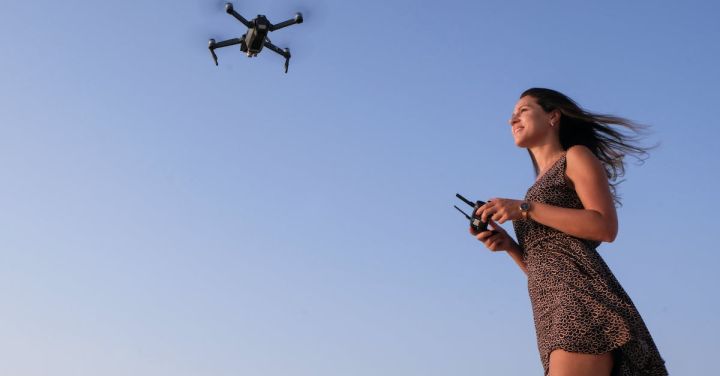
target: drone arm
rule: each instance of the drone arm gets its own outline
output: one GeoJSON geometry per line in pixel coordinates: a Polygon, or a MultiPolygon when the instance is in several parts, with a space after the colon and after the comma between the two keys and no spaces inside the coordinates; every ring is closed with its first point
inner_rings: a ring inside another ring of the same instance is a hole
{"type": "Polygon", "coordinates": [[[212,49],[221,48],[225,47],[242,43],[242,39],[240,38],[235,38],[231,39],[219,42],[213,43],[213,46],[209,47],[212,49]]]}
{"type": "Polygon", "coordinates": [[[289,61],[291,57],[291,55],[289,49],[281,49],[273,44],[268,40],[264,41],[264,46],[277,53],[284,57],[285,57],[286,61],[285,62],[285,73],[287,73],[289,66],[289,61]]]}
{"type": "Polygon", "coordinates": [[[215,43],[215,39],[210,39],[208,46],[211,54],[216,65],[218,65],[218,60],[214,50],[218,48],[221,48],[242,43],[244,41],[239,38],[235,38],[215,43]]]}
{"type": "Polygon", "coordinates": [[[232,3],[226,3],[225,9],[227,13],[231,15],[239,21],[248,28],[252,28],[252,24],[241,15],[235,11],[234,10],[232,3]]]}
{"type": "Polygon", "coordinates": [[[297,13],[293,19],[290,19],[286,21],[273,25],[270,26],[270,31],[274,31],[291,25],[303,23],[303,17],[301,13],[297,13]]]}

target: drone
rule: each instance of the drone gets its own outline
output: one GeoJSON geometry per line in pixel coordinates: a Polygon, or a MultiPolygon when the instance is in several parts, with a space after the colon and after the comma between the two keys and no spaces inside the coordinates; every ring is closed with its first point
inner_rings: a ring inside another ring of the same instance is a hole
{"type": "Polygon", "coordinates": [[[273,24],[263,15],[259,15],[255,18],[249,21],[233,9],[232,3],[226,3],[225,8],[226,13],[230,14],[248,28],[247,32],[239,38],[235,38],[217,42],[213,39],[209,40],[208,47],[216,66],[218,63],[218,59],[214,49],[240,44],[240,50],[245,53],[249,57],[255,57],[266,47],[285,58],[285,73],[287,73],[291,56],[289,48],[281,49],[273,44],[267,36],[268,32],[275,31],[296,24],[304,23],[302,13],[296,13],[295,17],[286,21],[277,24],[273,24]]]}

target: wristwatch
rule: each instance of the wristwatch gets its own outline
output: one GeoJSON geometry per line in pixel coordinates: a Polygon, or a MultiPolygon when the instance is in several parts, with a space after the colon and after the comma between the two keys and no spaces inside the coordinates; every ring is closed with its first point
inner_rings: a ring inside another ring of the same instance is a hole
{"type": "Polygon", "coordinates": [[[529,202],[523,201],[523,203],[522,201],[519,208],[520,208],[523,219],[528,219],[529,216],[530,204],[529,202]]]}

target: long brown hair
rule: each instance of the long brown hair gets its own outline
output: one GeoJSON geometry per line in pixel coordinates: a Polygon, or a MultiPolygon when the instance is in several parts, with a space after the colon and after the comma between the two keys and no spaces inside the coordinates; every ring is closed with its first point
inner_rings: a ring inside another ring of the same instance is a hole
{"type": "MultiPolygon", "coordinates": [[[[646,147],[638,145],[641,135],[647,133],[647,126],[635,123],[627,119],[611,115],[594,113],[588,111],[582,108],[574,101],[565,95],[557,91],[544,88],[531,88],[522,93],[521,97],[532,96],[547,114],[554,110],[558,110],[561,114],[559,125],[559,137],[562,148],[566,150],[575,145],[583,145],[589,148],[602,164],[607,176],[615,203],[620,206],[620,198],[617,192],[617,185],[622,182],[621,178],[625,173],[625,166],[624,159],[627,154],[635,157],[641,164],[649,156],[648,151],[656,146],[646,147]],[[631,131],[630,134],[622,132],[617,127],[631,131]]],[[[528,149],[537,176],[539,172],[537,162],[532,152],[528,149]]]]}

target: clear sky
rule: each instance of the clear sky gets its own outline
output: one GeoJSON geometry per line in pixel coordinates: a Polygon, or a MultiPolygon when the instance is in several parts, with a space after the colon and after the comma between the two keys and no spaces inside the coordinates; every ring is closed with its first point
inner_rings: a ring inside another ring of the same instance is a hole
{"type": "Polygon", "coordinates": [[[534,178],[527,152],[514,146],[507,121],[520,92],[532,86],[548,87],[564,92],[590,110],[624,116],[652,127],[645,144],[660,143],[643,166],[629,159],[617,240],[598,248],[641,312],[672,375],[720,374],[716,356],[720,350],[719,255],[713,233],[718,231],[720,42],[719,4],[713,1],[548,1],[288,0],[235,2],[235,8],[249,19],[259,13],[278,23],[304,10],[306,23],[272,33],[273,43],[293,50],[290,73],[283,74],[283,59],[269,51],[249,60],[236,48],[219,49],[220,67],[213,65],[206,42],[241,36],[245,28],[223,12],[223,1],[34,1],[0,2],[0,337],[0,375],[216,375],[309,376],[541,374],[525,277],[506,254],[490,252],[467,234],[467,223],[452,207],[456,191],[477,200],[493,197],[522,198],[534,178]]]}

